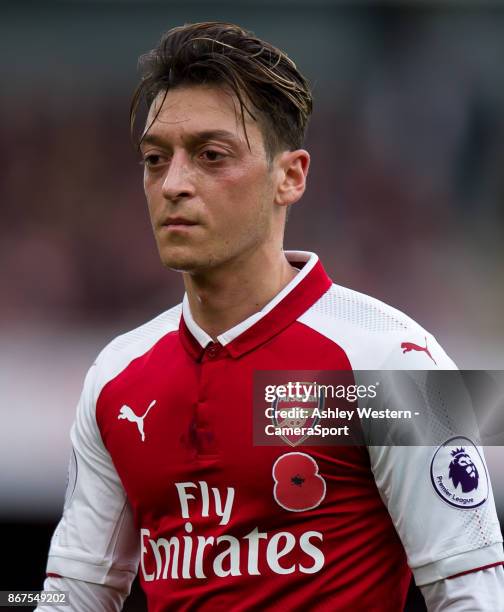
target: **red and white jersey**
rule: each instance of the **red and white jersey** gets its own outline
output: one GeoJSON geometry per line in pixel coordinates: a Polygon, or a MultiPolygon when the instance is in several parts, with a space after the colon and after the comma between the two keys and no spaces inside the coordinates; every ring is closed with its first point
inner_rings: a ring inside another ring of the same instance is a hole
{"type": "Polygon", "coordinates": [[[402,313],[374,299],[331,283],[316,255],[290,251],[287,258],[300,270],[288,286],[260,311],[213,341],[192,319],[187,300],[139,328],[114,340],[103,350],[87,375],[71,435],[74,453],[63,517],[52,538],[47,573],[127,590],[138,570],[151,612],[170,610],[303,610],[403,610],[411,569],[419,586],[503,562],[502,540],[490,485],[484,502],[471,510],[444,502],[431,482],[430,470],[436,447],[303,446],[298,449],[253,445],[252,382],[255,370],[307,370],[454,369],[454,365],[431,335],[402,313]],[[405,341],[418,349],[404,351],[405,341]]]}

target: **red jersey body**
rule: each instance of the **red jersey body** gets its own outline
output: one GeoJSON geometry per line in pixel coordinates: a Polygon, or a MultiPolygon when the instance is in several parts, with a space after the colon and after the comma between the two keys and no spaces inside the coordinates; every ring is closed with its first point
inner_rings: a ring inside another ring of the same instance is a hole
{"type": "Polygon", "coordinates": [[[445,504],[430,484],[429,467],[435,449],[350,446],[254,446],[253,441],[253,375],[257,370],[318,370],[454,368],[434,338],[405,315],[366,296],[332,285],[315,255],[291,253],[290,260],[301,269],[290,285],[259,313],[213,341],[192,320],[187,301],[135,331],[118,338],[104,350],[88,375],[72,434],[77,472],[66,502],[64,515],[52,541],[48,570],[53,573],[123,588],[129,586],[138,568],[150,612],[174,610],[381,610],[389,612],[403,609],[412,569],[420,585],[502,560],[501,537],[490,492],[484,504],[470,511],[445,504]],[[428,341],[429,351],[402,351],[405,341],[422,347],[428,341]],[[474,532],[474,537],[464,538],[464,530],[474,532]]]}

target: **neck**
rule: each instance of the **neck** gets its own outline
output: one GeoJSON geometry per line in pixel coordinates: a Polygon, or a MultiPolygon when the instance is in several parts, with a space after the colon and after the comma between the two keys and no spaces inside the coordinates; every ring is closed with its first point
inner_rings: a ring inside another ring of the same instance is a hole
{"type": "Polygon", "coordinates": [[[217,336],[259,311],[270,301],[289,283],[296,273],[295,269],[288,262],[283,251],[279,249],[272,253],[258,251],[228,262],[224,266],[200,273],[184,273],[184,281],[192,316],[197,324],[215,341],[217,336]]]}

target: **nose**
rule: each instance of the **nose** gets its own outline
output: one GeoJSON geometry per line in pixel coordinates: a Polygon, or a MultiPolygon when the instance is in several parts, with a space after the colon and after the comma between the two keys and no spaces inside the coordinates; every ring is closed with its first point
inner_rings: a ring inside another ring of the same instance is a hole
{"type": "Polygon", "coordinates": [[[184,198],[188,198],[194,195],[194,186],[189,165],[190,161],[184,151],[175,151],[164,176],[162,188],[162,193],[165,198],[174,202],[184,198]]]}

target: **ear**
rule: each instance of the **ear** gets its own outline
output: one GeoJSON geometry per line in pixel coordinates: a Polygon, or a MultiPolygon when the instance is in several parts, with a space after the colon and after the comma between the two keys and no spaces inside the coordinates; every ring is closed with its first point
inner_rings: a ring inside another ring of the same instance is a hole
{"type": "Polygon", "coordinates": [[[302,197],[306,187],[306,182],[310,161],[310,154],[305,150],[299,149],[294,151],[286,151],[280,154],[275,163],[278,169],[278,182],[274,202],[278,205],[283,206],[287,206],[296,202],[302,197]]]}

